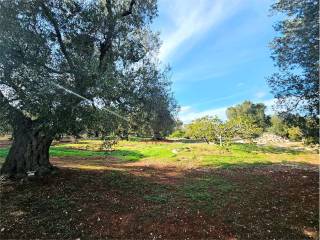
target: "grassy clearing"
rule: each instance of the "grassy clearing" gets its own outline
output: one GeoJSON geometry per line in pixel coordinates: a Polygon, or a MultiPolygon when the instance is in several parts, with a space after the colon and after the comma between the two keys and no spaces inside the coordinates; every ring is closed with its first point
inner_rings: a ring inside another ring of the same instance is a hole
{"type": "MultiPolygon", "coordinates": [[[[259,146],[251,144],[237,144],[231,145],[228,151],[220,148],[219,146],[200,143],[164,142],[157,143],[148,141],[121,141],[115,146],[114,151],[100,151],[101,141],[97,140],[83,140],[76,143],[70,143],[55,145],[50,148],[50,155],[53,157],[78,157],[82,158],[99,157],[113,157],[126,162],[141,162],[146,164],[171,165],[185,168],[202,167],[227,167],[240,165],[244,166],[249,165],[256,165],[276,163],[303,163],[318,164],[318,154],[308,151],[304,151],[281,147],[269,146],[259,146]]],[[[0,162],[8,154],[8,148],[0,148],[0,162]]],[[[94,164],[100,164],[96,160],[94,164]]]]}
{"type": "Polygon", "coordinates": [[[237,165],[265,164],[286,162],[295,162],[316,164],[318,160],[315,153],[287,148],[283,148],[271,146],[260,146],[249,144],[235,144],[231,146],[228,151],[222,149],[218,146],[201,143],[162,142],[158,143],[151,142],[123,141],[119,142],[115,147],[115,151],[107,152],[99,152],[101,141],[90,141],[86,140],[75,144],[65,144],[56,146],[51,148],[51,152],[52,156],[66,156],[70,153],[76,156],[82,156],[86,155],[95,156],[112,156],[127,161],[137,162],[138,161],[148,164],[152,164],[171,165],[189,168],[196,167],[227,167],[237,165]]]}

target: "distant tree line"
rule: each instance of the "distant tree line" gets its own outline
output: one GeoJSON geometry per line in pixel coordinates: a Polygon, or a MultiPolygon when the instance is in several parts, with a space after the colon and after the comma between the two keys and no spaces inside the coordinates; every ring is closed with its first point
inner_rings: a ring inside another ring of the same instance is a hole
{"type": "Polygon", "coordinates": [[[315,118],[301,116],[297,114],[275,114],[269,117],[266,113],[266,106],[262,103],[255,104],[249,101],[244,101],[243,103],[229,108],[226,110],[227,120],[223,121],[215,116],[206,116],[195,120],[184,126],[181,125],[169,136],[179,138],[185,137],[204,141],[208,143],[213,142],[222,146],[230,144],[234,140],[238,138],[250,142],[255,138],[259,136],[264,132],[270,132],[282,137],[287,138],[293,141],[303,141],[308,144],[318,142],[318,133],[317,122],[315,118]]]}

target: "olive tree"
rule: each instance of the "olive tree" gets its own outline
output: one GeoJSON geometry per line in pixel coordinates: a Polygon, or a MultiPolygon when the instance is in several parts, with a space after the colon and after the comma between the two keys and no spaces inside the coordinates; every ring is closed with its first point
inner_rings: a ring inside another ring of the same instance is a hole
{"type": "Polygon", "coordinates": [[[146,82],[157,86],[158,81],[150,82],[153,72],[160,71],[155,63],[155,57],[159,47],[158,35],[152,32],[150,25],[157,13],[156,0],[103,0],[91,1],[73,0],[49,1],[33,0],[0,1],[0,114],[7,119],[13,133],[13,142],[8,155],[1,169],[1,174],[18,175],[24,176],[29,170],[41,175],[49,173],[54,169],[49,161],[49,147],[56,136],[62,134],[74,134],[86,129],[95,129],[103,119],[106,128],[114,129],[119,121],[127,121],[127,117],[138,109],[142,111],[141,102],[148,101],[148,90],[153,86],[146,87],[146,82]]]}
{"type": "Polygon", "coordinates": [[[278,34],[273,40],[270,45],[272,52],[272,57],[279,71],[273,74],[268,80],[270,86],[275,97],[277,98],[281,108],[288,112],[302,112],[307,115],[311,116],[315,116],[319,114],[319,0],[276,0],[271,7],[272,13],[277,13],[282,16],[281,20],[277,22],[274,27],[278,34]]]}

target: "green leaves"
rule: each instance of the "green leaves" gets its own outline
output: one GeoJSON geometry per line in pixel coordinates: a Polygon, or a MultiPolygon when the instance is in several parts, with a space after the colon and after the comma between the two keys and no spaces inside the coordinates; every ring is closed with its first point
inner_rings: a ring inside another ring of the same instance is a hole
{"type": "Polygon", "coordinates": [[[266,107],[263,103],[259,103],[255,104],[249,101],[245,101],[241,104],[239,104],[233,107],[229,107],[226,112],[228,119],[231,120],[235,118],[250,118],[252,122],[253,123],[262,128],[265,129],[269,123],[269,119],[266,115],[265,113],[266,107]]]}
{"type": "Polygon", "coordinates": [[[269,84],[275,97],[279,100],[279,104],[286,112],[300,112],[311,115],[319,115],[319,80],[319,43],[318,39],[319,33],[319,0],[277,0],[271,7],[272,13],[281,13],[281,20],[275,26],[275,30],[280,34],[271,41],[270,47],[272,51],[272,58],[279,70],[268,79],[269,84]]]}
{"type": "MultiPolygon", "coordinates": [[[[153,123],[150,127],[155,131],[166,134],[173,123],[173,116],[176,109],[176,104],[170,89],[170,81],[167,77],[168,72],[160,68],[154,53],[159,49],[159,36],[151,30],[151,22],[157,14],[157,7],[156,0],[134,1],[125,0],[117,1],[80,1],[76,0],[66,1],[32,1],[14,0],[1,3],[0,8],[0,79],[1,92],[0,97],[0,102],[14,102],[11,107],[17,109],[40,125],[46,126],[55,134],[69,134],[74,135],[92,130],[105,134],[109,134],[121,129],[129,130],[140,124],[139,120],[153,123]],[[125,123],[120,119],[111,115],[106,109],[130,119],[130,124],[125,123]]],[[[11,121],[11,125],[17,124],[11,121]]],[[[7,106],[6,112],[10,111],[7,106]]]]}
{"type": "Polygon", "coordinates": [[[262,133],[263,129],[257,126],[251,118],[245,117],[237,117],[230,120],[226,122],[222,122],[221,120],[216,117],[211,117],[207,116],[193,121],[191,124],[187,125],[186,130],[186,136],[196,139],[203,140],[208,143],[212,141],[213,142],[218,143],[222,146],[224,145],[228,145],[235,137],[239,137],[243,139],[247,139],[251,140],[262,133]]]}

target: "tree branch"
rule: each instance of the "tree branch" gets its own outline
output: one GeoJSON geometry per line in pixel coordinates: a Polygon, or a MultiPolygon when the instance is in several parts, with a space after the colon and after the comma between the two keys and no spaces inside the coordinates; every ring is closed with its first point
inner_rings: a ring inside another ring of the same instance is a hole
{"type": "Polygon", "coordinates": [[[53,73],[59,74],[63,74],[67,72],[60,71],[52,68],[45,65],[44,64],[44,68],[53,73]]]}
{"type": "MultiPolygon", "coordinates": [[[[112,4],[110,0],[106,0],[105,3],[106,3],[106,7],[108,14],[107,18],[108,26],[108,33],[106,39],[102,42],[100,44],[100,54],[99,61],[100,59],[99,68],[101,69],[104,58],[106,55],[109,49],[111,49],[112,45],[112,40],[116,23],[115,21],[117,21],[118,17],[114,18],[115,17],[112,11],[112,4]]],[[[132,14],[133,7],[136,3],[136,0],[131,0],[130,3],[128,10],[123,11],[120,16],[123,17],[127,16],[132,14]]]]}
{"type": "Polygon", "coordinates": [[[73,65],[72,61],[67,52],[65,45],[63,41],[62,36],[60,31],[58,22],[57,22],[49,8],[43,3],[45,2],[41,2],[41,5],[44,11],[45,15],[54,28],[57,39],[61,50],[69,65],[71,69],[73,69],[73,65]]]}
{"type": "Polygon", "coordinates": [[[0,107],[2,114],[6,114],[10,123],[13,124],[13,120],[14,121],[18,118],[22,119],[26,119],[27,118],[23,113],[21,110],[16,108],[11,105],[9,100],[5,97],[1,90],[0,91],[0,107]]]}
{"type": "Polygon", "coordinates": [[[136,0],[131,0],[129,7],[129,9],[125,11],[120,15],[123,17],[133,14],[132,13],[133,7],[136,3],[136,0]]]}

